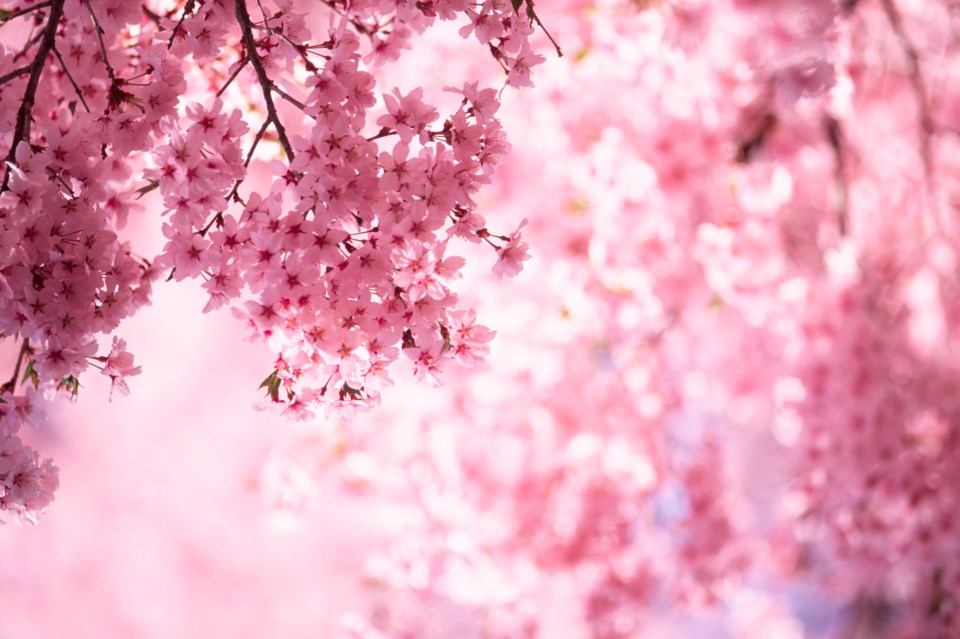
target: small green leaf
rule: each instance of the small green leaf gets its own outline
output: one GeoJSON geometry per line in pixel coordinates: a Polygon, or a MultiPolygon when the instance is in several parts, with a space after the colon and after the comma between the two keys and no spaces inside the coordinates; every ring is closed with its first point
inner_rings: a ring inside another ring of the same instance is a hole
{"type": "Polygon", "coordinates": [[[39,384],[39,377],[37,373],[34,368],[35,360],[31,359],[28,363],[27,367],[21,380],[21,384],[25,383],[28,379],[32,382],[35,388],[38,388],[39,384]]]}
{"type": "Polygon", "coordinates": [[[516,13],[519,13],[520,8],[524,3],[527,0],[511,0],[514,9],[516,13]]]}
{"type": "Polygon", "coordinates": [[[76,399],[78,395],[80,386],[78,378],[72,375],[70,375],[62,379],[61,379],[57,386],[57,390],[65,390],[70,393],[72,398],[76,399]]]}
{"type": "Polygon", "coordinates": [[[147,185],[136,190],[138,200],[148,193],[158,188],[160,183],[159,184],[159,180],[151,180],[147,185]]]}
{"type": "Polygon", "coordinates": [[[266,388],[266,395],[274,402],[279,402],[279,393],[281,382],[278,373],[275,369],[261,384],[258,389],[266,388]]]}

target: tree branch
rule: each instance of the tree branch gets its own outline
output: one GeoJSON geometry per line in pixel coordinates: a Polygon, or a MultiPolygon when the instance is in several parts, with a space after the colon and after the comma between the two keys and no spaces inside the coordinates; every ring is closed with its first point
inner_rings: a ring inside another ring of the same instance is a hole
{"type": "Polygon", "coordinates": [[[848,199],[849,199],[847,182],[843,132],[840,123],[832,115],[827,115],[824,120],[824,126],[827,137],[834,154],[835,166],[834,176],[837,189],[837,219],[838,229],[841,236],[846,236],[848,232],[848,199]]]}
{"type": "MultiPolygon", "coordinates": [[[[48,55],[54,46],[58,26],[63,13],[64,0],[51,0],[50,14],[35,56],[30,66],[29,77],[17,116],[14,132],[6,161],[11,163],[15,160],[17,146],[24,140],[29,140],[29,136],[32,114],[39,83],[48,55]]],[[[0,187],[0,193],[7,191],[10,173],[9,167],[5,172],[3,181],[0,187]]]]}
{"type": "Polygon", "coordinates": [[[179,20],[173,29],[167,45],[168,50],[172,46],[182,26],[185,19],[192,14],[196,0],[188,0],[184,7],[183,12],[179,20]]]}
{"type": "Polygon", "coordinates": [[[107,73],[111,83],[111,92],[116,82],[115,73],[109,61],[103,37],[104,30],[100,24],[89,0],[82,0],[87,8],[94,24],[98,43],[107,73]]]}
{"type": "Polygon", "coordinates": [[[302,111],[305,111],[306,107],[302,102],[291,96],[283,90],[274,84],[273,87],[273,91],[275,92],[282,98],[302,111]]]}
{"type": "Polygon", "coordinates": [[[264,67],[257,53],[257,47],[253,32],[251,20],[244,0],[235,0],[235,13],[242,32],[247,56],[255,70],[264,98],[268,113],[268,121],[272,123],[277,132],[279,140],[289,160],[293,160],[295,155],[286,133],[285,129],[277,113],[272,96],[274,85],[268,76],[264,67]]]}
{"type": "Polygon", "coordinates": [[[219,97],[226,91],[229,86],[233,81],[239,74],[243,69],[249,61],[249,57],[244,57],[239,64],[235,70],[226,81],[222,87],[217,91],[216,96],[219,97]]]}
{"type": "Polygon", "coordinates": [[[150,20],[158,27],[162,26],[161,25],[161,16],[152,10],[143,2],[141,9],[144,15],[150,20]]]}
{"type": "Polygon", "coordinates": [[[0,77],[0,86],[20,76],[24,75],[28,73],[30,69],[30,65],[25,65],[7,73],[0,77]]]}

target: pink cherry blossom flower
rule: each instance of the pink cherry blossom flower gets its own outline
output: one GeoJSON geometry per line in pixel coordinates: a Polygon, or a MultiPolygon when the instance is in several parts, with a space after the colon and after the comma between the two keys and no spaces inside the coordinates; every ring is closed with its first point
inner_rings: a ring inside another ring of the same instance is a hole
{"type": "Polygon", "coordinates": [[[111,379],[111,392],[116,389],[120,394],[125,396],[129,394],[129,388],[126,382],[126,378],[140,374],[142,368],[134,365],[133,355],[126,350],[126,341],[114,336],[111,350],[104,362],[102,373],[111,379]]]}
{"type": "Polygon", "coordinates": [[[522,263],[531,258],[528,251],[529,247],[527,243],[522,241],[520,231],[528,223],[528,219],[524,219],[513,233],[509,237],[505,245],[497,248],[498,258],[497,262],[493,265],[493,272],[501,277],[505,275],[512,277],[516,276],[522,269],[522,263]]]}

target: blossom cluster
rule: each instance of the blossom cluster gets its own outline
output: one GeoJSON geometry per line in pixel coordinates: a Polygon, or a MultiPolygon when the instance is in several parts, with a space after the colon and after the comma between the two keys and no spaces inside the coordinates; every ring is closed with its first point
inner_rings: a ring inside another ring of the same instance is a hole
{"type": "MultiPolygon", "coordinates": [[[[459,239],[491,245],[498,272],[515,275],[527,254],[519,233],[497,235],[489,231],[472,198],[509,148],[497,118],[498,90],[467,82],[459,91],[460,105],[443,119],[419,89],[379,96],[359,52],[361,36],[371,40],[371,60],[396,58],[414,35],[439,19],[461,18],[502,68],[509,86],[530,85],[529,69],[542,60],[526,44],[536,15],[500,1],[324,2],[308,13],[298,13],[292,3],[230,0],[131,3],[120,0],[51,0],[26,6],[7,1],[0,9],[4,39],[0,53],[0,149],[5,155],[0,200],[0,336],[17,340],[19,350],[3,401],[18,402],[31,387],[48,396],[78,393],[80,377],[91,365],[109,377],[115,389],[127,392],[126,378],[140,371],[117,336],[105,353],[102,341],[150,298],[151,285],[161,274],[172,280],[201,279],[210,297],[205,311],[228,305],[274,348],[278,359],[264,384],[269,398],[297,417],[309,417],[318,409],[352,411],[372,405],[401,351],[412,361],[416,377],[436,381],[446,360],[474,364],[485,355],[492,332],[479,325],[450,288],[464,262],[451,247],[459,239]],[[122,234],[126,222],[160,196],[167,244],[158,258],[139,256],[122,234]],[[253,163],[273,163],[274,178],[263,185],[251,177],[253,163]]],[[[21,500],[3,510],[38,510],[21,500]]]]}

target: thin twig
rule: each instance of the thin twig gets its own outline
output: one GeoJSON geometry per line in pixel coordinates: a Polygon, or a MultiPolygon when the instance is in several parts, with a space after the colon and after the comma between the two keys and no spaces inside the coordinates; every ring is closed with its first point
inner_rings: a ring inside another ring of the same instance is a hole
{"type": "Polygon", "coordinates": [[[43,38],[44,34],[43,30],[34,33],[34,27],[31,27],[31,35],[21,50],[15,54],[13,60],[16,61],[23,57],[25,57],[30,50],[43,38]]]}
{"type": "Polygon", "coordinates": [[[5,22],[28,14],[51,5],[52,4],[51,0],[46,0],[46,1],[38,3],[29,7],[19,10],[7,15],[3,18],[3,22],[5,22]]]}
{"type": "Polygon", "coordinates": [[[843,132],[840,124],[832,115],[826,115],[824,122],[825,131],[834,155],[835,166],[834,177],[838,188],[837,217],[838,228],[840,236],[846,236],[848,232],[848,192],[843,132]]]}
{"type": "Polygon", "coordinates": [[[215,223],[220,227],[222,226],[223,222],[223,212],[218,212],[205,226],[205,227],[195,232],[200,236],[204,238],[209,231],[215,223]]]}
{"type": "Polygon", "coordinates": [[[306,108],[304,104],[284,91],[274,84],[273,87],[273,91],[277,93],[282,98],[302,111],[304,111],[306,108]]]}
{"type": "Polygon", "coordinates": [[[366,138],[367,141],[373,141],[392,135],[396,134],[396,130],[392,129],[388,127],[382,127],[380,131],[376,134],[370,137],[366,138]]]}
{"type": "Polygon", "coordinates": [[[149,19],[158,27],[162,26],[161,25],[161,16],[153,11],[144,3],[141,6],[142,13],[149,19]]]}
{"type": "MultiPolygon", "coordinates": [[[[248,168],[258,144],[272,121],[266,119],[261,127],[258,131],[250,148],[244,163],[244,167],[248,168]]],[[[223,220],[223,213],[219,212],[201,229],[196,232],[203,238],[215,223],[222,226],[223,220]]],[[[238,195],[239,189],[245,178],[239,178],[235,182],[231,190],[228,194],[225,199],[228,202],[234,199],[239,200],[238,195]]]]}
{"type": "Polygon", "coordinates": [[[358,32],[367,36],[372,42],[376,43],[376,37],[380,30],[386,28],[393,22],[393,18],[388,19],[382,26],[378,22],[374,27],[370,27],[364,24],[359,20],[348,15],[346,7],[342,9],[335,4],[337,3],[330,0],[322,0],[322,2],[340,16],[345,17],[358,32]]]}
{"type": "Polygon", "coordinates": [[[0,86],[20,76],[24,75],[30,71],[30,65],[25,65],[7,73],[0,77],[0,86]]]}
{"type": "MultiPolygon", "coordinates": [[[[243,167],[248,168],[258,145],[270,124],[270,120],[266,119],[261,127],[255,136],[247,155],[243,167]]],[[[231,190],[225,198],[228,202],[238,196],[239,189],[245,179],[241,178],[236,180],[231,190]]],[[[203,236],[209,228],[209,224],[199,233],[203,236]]]]}
{"type": "Polygon", "coordinates": [[[270,28],[268,23],[269,19],[265,10],[260,0],[256,0],[258,7],[263,18],[263,24],[265,29],[272,33],[272,29],[270,28]]]}
{"type": "Polygon", "coordinates": [[[109,78],[111,82],[111,90],[117,81],[114,71],[110,63],[107,54],[107,50],[103,38],[104,30],[100,24],[89,0],[82,0],[86,6],[94,24],[95,30],[101,53],[107,72],[109,78]]]}
{"type": "Polygon", "coordinates": [[[251,161],[255,150],[270,124],[269,117],[263,124],[256,135],[244,163],[244,167],[247,168],[251,161]]]}
{"type": "Polygon", "coordinates": [[[239,74],[249,61],[249,57],[244,57],[240,62],[240,63],[234,71],[226,81],[224,85],[220,88],[216,94],[217,97],[220,97],[226,90],[233,81],[239,74]]]}
{"type": "Polygon", "coordinates": [[[558,43],[554,39],[536,13],[534,8],[534,4],[532,0],[525,0],[527,5],[527,14],[531,21],[539,25],[548,39],[555,48],[558,57],[563,57],[562,51],[558,43]]]}
{"type": "Polygon", "coordinates": [[[257,46],[252,29],[251,20],[244,0],[235,0],[235,13],[242,32],[247,56],[253,66],[260,84],[268,113],[268,121],[273,123],[280,142],[289,160],[293,160],[295,155],[286,133],[285,129],[277,113],[272,96],[273,83],[268,76],[257,52],[257,46]]]}
{"type": "Polygon", "coordinates": [[[184,20],[192,14],[196,0],[188,0],[184,7],[183,13],[172,31],[170,38],[167,45],[168,49],[172,47],[173,43],[182,27],[184,20]]]}
{"type": "Polygon", "coordinates": [[[51,177],[57,181],[65,188],[71,199],[75,199],[76,195],[72,189],[69,183],[64,179],[62,175],[50,167],[47,167],[47,170],[51,177]]]}
{"type": "MultiPolygon", "coordinates": [[[[293,41],[281,32],[275,31],[268,26],[262,27],[256,25],[252,25],[257,29],[262,29],[267,33],[278,38],[289,45],[293,50],[304,62],[305,68],[310,72],[318,76],[318,67],[308,58],[307,53],[314,46],[322,46],[320,45],[299,45],[293,41]]],[[[329,56],[321,54],[315,54],[328,60],[329,56]]]]}
{"type": "Polygon", "coordinates": [[[90,109],[84,98],[80,89],[76,82],[69,71],[58,49],[54,45],[53,52],[59,62],[61,67],[74,89],[77,96],[87,112],[89,113],[90,109]]]}

